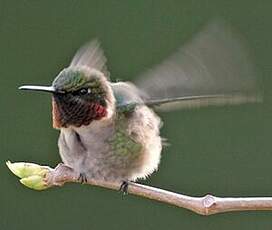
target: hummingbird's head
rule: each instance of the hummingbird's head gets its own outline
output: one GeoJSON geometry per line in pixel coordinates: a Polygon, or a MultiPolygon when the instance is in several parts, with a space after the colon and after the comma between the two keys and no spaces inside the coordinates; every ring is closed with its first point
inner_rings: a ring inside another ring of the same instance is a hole
{"type": "Polygon", "coordinates": [[[83,125],[89,125],[92,121],[110,118],[114,112],[114,104],[115,102],[112,90],[106,78],[102,72],[85,66],[70,66],[70,67],[63,69],[54,80],[51,86],[47,87],[39,86],[23,86],[19,89],[28,90],[34,90],[51,92],[53,94],[52,103],[53,127],[58,128],[73,126],[79,127],[83,125]]]}

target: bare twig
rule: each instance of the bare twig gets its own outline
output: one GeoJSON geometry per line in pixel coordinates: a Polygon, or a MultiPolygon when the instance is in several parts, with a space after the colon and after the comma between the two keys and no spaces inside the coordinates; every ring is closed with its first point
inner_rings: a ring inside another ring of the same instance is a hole
{"type": "MultiPolygon", "coordinates": [[[[129,182],[128,190],[129,194],[140,196],[172,205],[190,210],[201,215],[209,215],[219,213],[234,211],[263,210],[272,210],[272,197],[253,197],[237,198],[217,197],[209,194],[203,197],[193,197],[176,193],[153,187],[131,182],[129,182]]],[[[20,181],[24,184],[35,189],[44,189],[55,186],[61,186],[68,182],[79,182],[77,173],[72,169],[60,163],[54,170],[46,166],[41,166],[30,163],[13,163],[8,162],[7,164],[11,171],[23,179],[20,181]],[[31,186],[32,182],[36,183],[35,186],[31,186]],[[42,177],[41,181],[36,177],[42,177]],[[31,169],[34,173],[30,173],[31,169]],[[33,179],[28,179],[29,178],[35,178],[33,179]]],[[[115,190],[117,190],[121,187],[119,183],[93,180],[88,180],[87,184],[93,185],[115,190]]]]}
{"type": "MultiPolygon", "coordinates": [[[[173,205],[187,209],[202,215],[208,215],[225,212],[234,211],[259,210],[272,210],[272,197],[260,198],[256,197],[252,198],[226,198],[216,197],[211,195],[207,195],[203,197],[193,197],[180,194],[148,186],[130,182],[129,184],[128,193],[140,196],[150,199],[155,200],[173,205]]],[[[63,165],[59,165],[56,169],[51,171],[48,175],[47,180],[51,185],[62,185],[67,182],[78,182],[78,176],[72,169],[67,167],[63,165]]],[[[119,189],[120,185],[119,183],[114,183],[102,181],[88,181],[88,184],[107,188],[117,190],[119,189]]]]}

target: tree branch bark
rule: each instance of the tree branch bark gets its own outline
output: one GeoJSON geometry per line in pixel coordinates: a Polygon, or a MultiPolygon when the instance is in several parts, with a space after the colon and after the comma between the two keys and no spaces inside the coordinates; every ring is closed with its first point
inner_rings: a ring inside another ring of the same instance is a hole
{"type": "MultiPolygon", "coordinates": [[[[235,211],[264,210],[272,210],[272,197],[246,197],[242,198],[224,197],[217,197],[209,194],[203,197],[194,197],[176,193],[169,191],[149,186],[143,185],[137,183],[129,182],[128,193],[165,203],[190,210],[201,215],[209,215],[219,213],[235,211]]],[[[37,180],[37,175],[41,178],[43,185],[41,189],[45,189],[56,186],[62,186],[68,182],[79,182],[78,175],[73,169],[62,164],[59,164],[55,169],[30,163],[13,163],[7,162],[7,165],[13,173],[22,178],[32,178],[33,181],[40,186],[39,177],[37,180]],[[32,170],[33,173],[28,173],[32,170]]],[[[92,180],[88,180],[87,184],[106,188],[114,190],[118,190],[120,187],[120,183],[92,180]]],[[[21,180],[22,183],[29,187],[30,186],[21,180]]],[[[37,189],[34,186],[31,188],[37,189]]],[[[30,179],[26,182],[29,183],[30,179]]]]}

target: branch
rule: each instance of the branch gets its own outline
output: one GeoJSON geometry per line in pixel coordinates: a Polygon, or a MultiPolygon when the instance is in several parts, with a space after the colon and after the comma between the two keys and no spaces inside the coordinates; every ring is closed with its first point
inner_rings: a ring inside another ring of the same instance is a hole
{"type": "MultiPolygon", "coordinates": [[[[256,197],[234,198],[217,197],[209,194],[203,197],[193,197],[176,193],[153,187],[130,182],[129,181],[128,193],[139,196],[187,209],[202,215],[209,215],[219,213],[234,211],[263,210],[272,210],[272,197],[256,197]]],[[[77,173],[71,168],[60,163],[55,169],[53,169],[47,166],[41,166],[36,164],[20,162],[18,163],[13,163],[7,162],[7,165],[13,173],[21,178],[20,182],[33,189],[41,190],[56,186],[62,186],[68,182],[79,182],[77,173]]],[[[92,180],[88,180],[87,184],[106,188],[116,190],[120,189],[120,184],[118,183],[92,180]]]]}

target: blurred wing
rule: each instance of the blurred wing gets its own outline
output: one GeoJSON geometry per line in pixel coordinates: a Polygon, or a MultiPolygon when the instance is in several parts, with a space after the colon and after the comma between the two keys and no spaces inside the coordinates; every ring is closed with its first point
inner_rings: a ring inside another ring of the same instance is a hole
{"type": "Polygon", "coordinates": [[[121,112],[129,112],[133,111],[136,105],[141,105],[145,104],[143,100],[142,101],[141,93],[137,87],[131,83],[129,82],[118,82],[116,83],[111,83],[111,87],[113,91],[116,101],[116,106],[118,111],[121,112]]]}
{"type": "Polygon", "coordinates": [[[236,104],[261,101],[261,96],[256,77],[254,67],[251,63],[247,52],[242,42],[234,32],[227,25],[222,22],[215,22],[210,24],[192,40],[159,65],[143,74],[136,83],[140,89],[144,91],[149,96],[145,103],[151,106],[158,106],[163,109],[199,107],[204,106],[213,105],[236,104]]]}
{"type": "Polygon", "coordinates": [[[109,74],[107,70],[106,63],[106,58],[103,51],[100,46],[100,43],[95,39],[86,44],[77,51],[70,64],[70,66],[87,66],[91,68],[97,69],[105,74],[105,76],[109,77],[109,74]]]}

